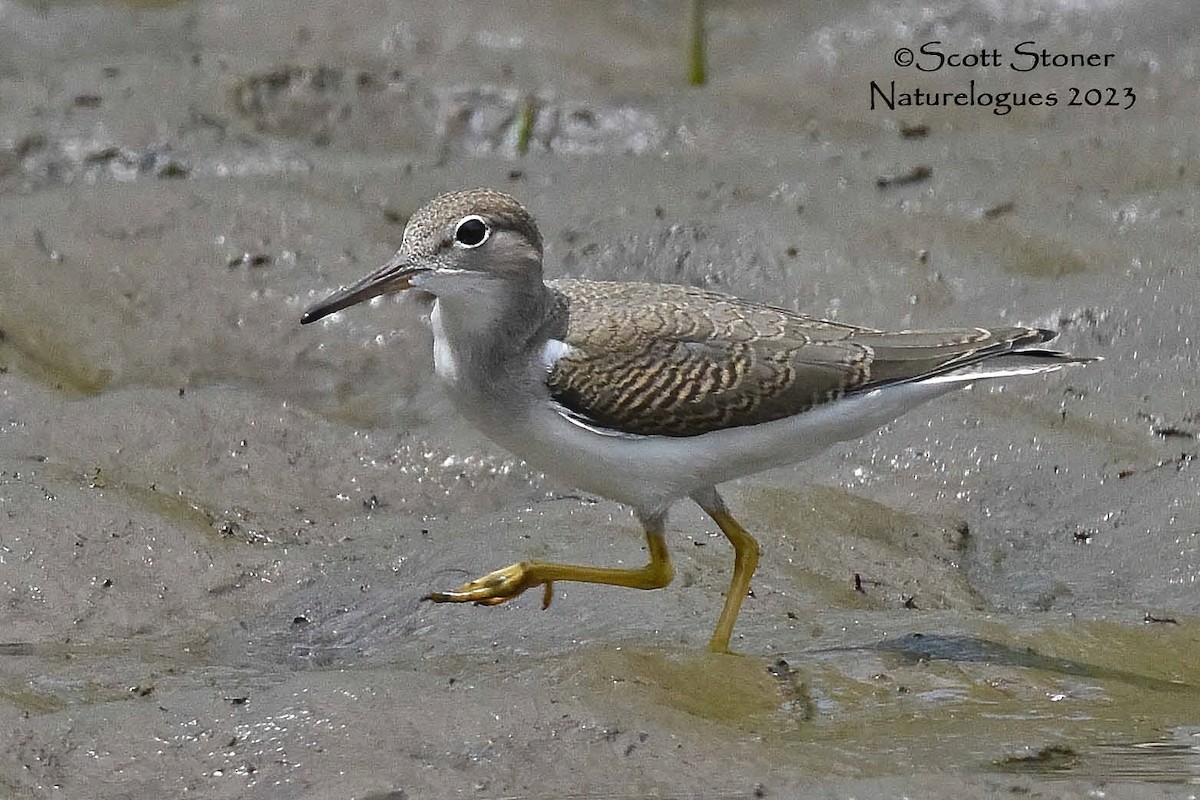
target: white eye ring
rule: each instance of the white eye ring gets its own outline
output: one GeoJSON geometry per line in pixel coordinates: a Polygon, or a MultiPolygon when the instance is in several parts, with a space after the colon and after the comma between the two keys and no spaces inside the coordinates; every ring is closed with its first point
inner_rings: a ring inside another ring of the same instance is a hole
{"type": "Polygon", "coordinates": [[[490,238],[491,228],[484,219],[477,215],[471,215],[461,219],[456,226],[454,233],[454,246],[470,249],[478,248],[490,238]]]}

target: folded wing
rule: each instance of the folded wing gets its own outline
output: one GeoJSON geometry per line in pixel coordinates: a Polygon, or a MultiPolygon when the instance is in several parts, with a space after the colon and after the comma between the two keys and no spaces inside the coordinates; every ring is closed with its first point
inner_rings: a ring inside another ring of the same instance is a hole
{"type": "Polygon", "coordinates": [[[689,287],[565,280],[550,283],[558,301],[561,330],[551,332],[568,346],[549,368],[546,380],[552,397],[576,420],[601,429],[636,435],[690,436],[726,428],[759,424],[798,414],[846,395],[870,391],[890,384],[925,380],[962,381],[1055,369],[1077,358],[1036,347],[1054,336],[1050,331],[1020,327],[991,330],[971,328],[924,331],[884,332],[818,319],[689,287]],[[977,365],[996,358],[995,370],[977,365]],[[1006,362],[1020,355],[1020,364],[1006,362]]]}

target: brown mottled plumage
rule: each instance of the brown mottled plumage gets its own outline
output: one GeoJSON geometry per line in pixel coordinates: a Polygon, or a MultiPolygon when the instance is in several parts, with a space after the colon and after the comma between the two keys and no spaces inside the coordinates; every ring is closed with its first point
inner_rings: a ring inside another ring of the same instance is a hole
{"type": "Polygon", "coordinates": [[[528,239],[540,256],[543,246],[540,231],[526,210],[511,196],[495,190],[479,188],[440,195],[415,212],[406,225],[402,242],[414,257],[431,257],[450,245],[453,231],[447,229],[446,221],[456,221],[480,208],[486,208],[489,216],[497,226],[512,230],[528,239]]]}
{"type": "Polygon", "coordinates": [[[550,281],[555,298],[554,316],[562,321],[551,332],[571,347],[554,365],[546,380],[552,396],[581,419],[616,431],[644,435],[691,436],[726,428],[760,424],[792,416],[851,393],[869,391],[891,383],[927,377],[1048,340],[1054,333],[1025,327],[990,330],[978,328],[885,332],[819,319],[717,293],[684,286],[569,280],[550,281]]]}

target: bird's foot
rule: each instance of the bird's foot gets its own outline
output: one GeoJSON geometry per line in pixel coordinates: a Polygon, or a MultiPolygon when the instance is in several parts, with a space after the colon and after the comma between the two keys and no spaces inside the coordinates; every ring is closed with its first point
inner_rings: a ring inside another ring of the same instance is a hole
{"type": "Polygon", "coordinates": [[[528,562],[521,562],[494,571],[477,579],[465,583],[456,589],[448,592],[433,592],[420,599],[438,603],[455,602],[470,602],[480,605],[496,605],[517,597],[527,590],[539,585],[543,586],[542,608],[549,608],[553,594],[553,582],[537,575],[536,565],[528,562]]]}

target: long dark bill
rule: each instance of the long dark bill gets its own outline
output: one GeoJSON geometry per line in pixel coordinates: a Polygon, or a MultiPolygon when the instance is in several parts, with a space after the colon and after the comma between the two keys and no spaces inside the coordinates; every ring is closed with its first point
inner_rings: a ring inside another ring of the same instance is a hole
{"type": "Polygon", "coordinates": [[[398,255],[383,266],[348,287],[341,288],[305,311],[300,320],[302,325],[314,322],[346,308],[382,295],[399,292],[411,288],[411,277],[427,270],[414,266],[398,255]]]}

